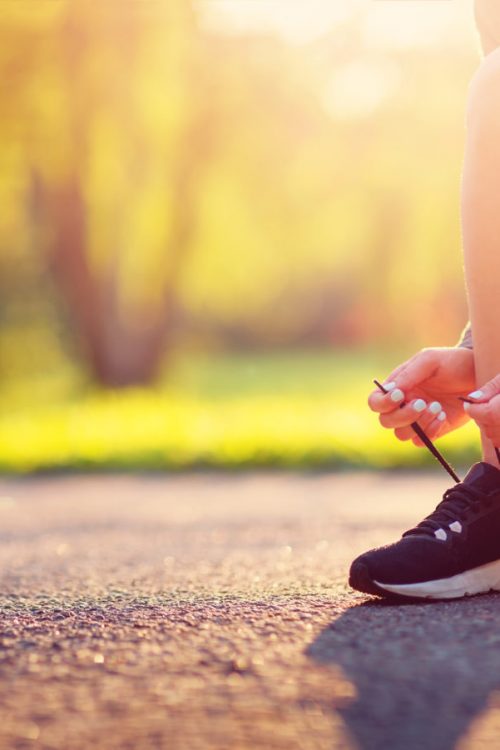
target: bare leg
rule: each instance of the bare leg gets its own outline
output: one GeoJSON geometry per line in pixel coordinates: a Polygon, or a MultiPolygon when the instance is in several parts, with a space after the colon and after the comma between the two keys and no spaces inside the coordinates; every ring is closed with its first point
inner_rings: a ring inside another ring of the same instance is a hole
{"type": "MultiPolygon", "coordinates": [[[[462,224],[464,256],[470,315],[472,326],[477,386],[484,384],[500,372],[500,49],[496,49],[485,58],[471,85],[467,121],[467,138],[462,187],[462,224]]],[[[482,434],[483,459],[495,466],[499,466],[492,443],[482,434]]]]}

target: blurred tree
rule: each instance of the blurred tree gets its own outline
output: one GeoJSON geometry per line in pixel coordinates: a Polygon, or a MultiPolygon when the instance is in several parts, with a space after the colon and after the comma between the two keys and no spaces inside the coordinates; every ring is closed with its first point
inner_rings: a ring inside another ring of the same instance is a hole
{"type": "MultiPolygon", "coordinates": [[[[25,103],[17,102],[18,114],[23,107],[27,120],[23,146],[28,168],[28,223],[43,226],[43,244],[92,371],[99,382],[116,387],[152,381],[165,348],[173,314],[177,282],[195,227],[198,180],[210,151],[211,132],[209,102],[198,84],[202,78],[196,28],[189,2],[127,5],[126,13],[117,1],[98,6],[83,2],[65,3],[44,27],[36,26],[38,44],[29,47],[23,65],[25,103]]],[[[27,46],[30,22],[25,20],[19,35],[27,46]]]]}

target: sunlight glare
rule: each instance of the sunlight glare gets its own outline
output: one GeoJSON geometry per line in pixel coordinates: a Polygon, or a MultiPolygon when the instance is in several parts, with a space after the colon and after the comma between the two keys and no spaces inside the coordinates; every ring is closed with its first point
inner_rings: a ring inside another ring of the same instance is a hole
{"type": "Polygon", "coordinates": [[[335,26],[358,14],[363,17],[363,34],[367,44],[379,47],[393,48],[424,47],[445,40],[466,36],[467,32],[473,33],[472,0],[406,0],[398,2],[394,0],[198,0],[202,23],[210,28],[234,34],[240,34],[256,32],[277,34],[290,43],[303,44],[325,35],[335,26]]]}
{"type": "Polygon", "coordinates": [[[406,0],[402,2],[394,2],[394,0],[377,0],[369,4],[363,24],[363,32],[366,42],[372,46],[384,48],[399,48],[422,47],[435,45],[463,34],[465,29],[469,29],[473,33],[473,20],[471,2],[462,0],[451,2],[447,0],[435,0],[424,2],[420,0],[406,0]]]}
{"type": "Polygon", "coordinates": [[[401,80],[401,73],[399,67],[389,62],[376,62],[359,60],[349,63],[334,71],[330,83],[324,93],[324,100],[326,108],[333,117],[350,119],[368,116],[395,91],[401,80]]]}
{"type": "Polygon", "coordinates": [[[287,41],[298,44],[306,43],[328,32],[332,27],[348,18],[358,6],[365,4],[366,0],[309,0],[248,0],[202,0],[199,4],[203,22],[209,26],[232,33],[265,32],[277,33],[287,41]]]}

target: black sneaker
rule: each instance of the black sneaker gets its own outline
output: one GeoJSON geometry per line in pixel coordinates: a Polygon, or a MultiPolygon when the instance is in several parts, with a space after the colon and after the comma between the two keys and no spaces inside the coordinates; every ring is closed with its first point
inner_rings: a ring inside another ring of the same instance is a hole
{"type": "Polygon", "coordinates": [[[351,587],[362,592],[383,596],[395,596],[413,599],[451,599],[500,589],[500,471],[488,463],[477,463],[470,470],[464,480],[446,491],[435,511],[415,527],[405,532],[399,542],[363,553],[352,563],[349,580],[351,587]]]}

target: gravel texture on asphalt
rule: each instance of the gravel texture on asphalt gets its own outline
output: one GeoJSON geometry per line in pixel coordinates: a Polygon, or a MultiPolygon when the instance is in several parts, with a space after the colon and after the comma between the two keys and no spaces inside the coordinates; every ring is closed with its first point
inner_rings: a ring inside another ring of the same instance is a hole
{"type": "Polygon", "coordinates": [[[327,474],[305,475],[260,473],[241,475],[203,474],[163,477],[71,477],[0,480],[0,748],[4,749],[111,750],[341,750],[471,750],[500,747],[500,595],[493,594],[460,601],[428,604],[390,604],[350,591],[345,578],[351,558],[368,548],[391,541],[433,509],[449,482],[440,474],[327,474]]]}

